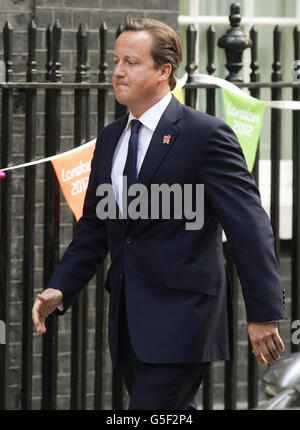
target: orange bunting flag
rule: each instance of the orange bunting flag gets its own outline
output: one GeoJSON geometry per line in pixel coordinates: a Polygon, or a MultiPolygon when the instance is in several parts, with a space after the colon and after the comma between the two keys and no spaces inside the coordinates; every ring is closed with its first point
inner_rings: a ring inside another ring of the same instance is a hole
{"type": "Polygon", "coordinates": [[[82,216],[84,200],[89,178],[91,167],[91,162],[95,146],[96,139],[94,140],[91,145],[83,145],[77,148],[73,151],[68,151],[66,154],[51,160],[54,169],[59,183],[64,196],[77,221],[82,216]]]}

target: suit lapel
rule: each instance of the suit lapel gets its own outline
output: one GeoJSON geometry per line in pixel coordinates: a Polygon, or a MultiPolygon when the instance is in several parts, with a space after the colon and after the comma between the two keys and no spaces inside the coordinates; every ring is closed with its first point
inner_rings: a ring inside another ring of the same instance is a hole
{"type": "Polygon", "coordinates": [[[179,126],[174,124],[180,120],[182,111],[182,105],[172,95],[172,98],[161,118],[154,132],[138,176],[137,182],[148,186],[149,182],[163,160],[174,143],[179,132],[179,126]]]}

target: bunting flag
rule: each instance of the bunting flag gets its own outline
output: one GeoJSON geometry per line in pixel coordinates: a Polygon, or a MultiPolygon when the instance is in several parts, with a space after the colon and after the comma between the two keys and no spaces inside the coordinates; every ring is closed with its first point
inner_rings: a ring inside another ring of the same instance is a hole
{"type": "Polygon", "coordinates": [[[225,113],[226,121],[235,133],[242,148],[249,171],[251,172],[254,166],[258,144],[266,103],[263,101],[248,99],[226,89],[222,88],[222,92],[225,109],[225,113]]]}
{"type": "Polygon", "coordinates": [[[31,166],[47,162],[51,162],[64,196],[77,221],[81,217],[82,213],[84,200],[91,167],[91,162],[96,142],[96,138],[84,144],[63,153],[15,166],[10,166],[0,171],[0,177],[4,178],[6,176],[5,172],[12,170],[31,166]]]}
{"type": "Polygon", "coordinates": [[[95,143],[84,148],[83,150],[65,154],[58,158],[51,160],[54,169],[63,194],[69,206],[73,213],[76,220],[78,221],[82,214],[85,195],[89,179],[92,158],[95,147],[95,143]]]}

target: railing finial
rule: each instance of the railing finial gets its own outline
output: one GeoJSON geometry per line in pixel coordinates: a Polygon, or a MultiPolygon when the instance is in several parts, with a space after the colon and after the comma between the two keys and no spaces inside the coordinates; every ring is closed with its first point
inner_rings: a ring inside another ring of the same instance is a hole
{"type": "Polygon", "coordinates": [[[189,25],[186,31],[187,41],[187,61],[186,70],[188,74],[188,82],[192,82],[192,75],[196,70],[198,66],[197,66],[195,58],[196,56],[196,45],[197,31],[194,25],[192,24],[190,25],[189,25]]]}
{"type": "Polygon", "coordinates": [[[98,77],[98,81],[101,82],[106,82],[107,78],[107,73],[108,65],[106,61],[107,40],[107,30],[108,32],[107,26],[105,22],[102,22],[99,29],[100,47],[100,61],[99,68],[100,72],[98,77]]]}
{"type": "Polygon", "coordinates": [[[79,30],[78,28],[76,39],[77,37],[77,62],[75,80],[77,82],[83,82],[87,81],[87,73],[89,68],[87,64],[88,48],[88,36],[85,25],[81,23],[80,22],[79,30]]]}
{"type": "Polygon", "coordinates": [[[28,82],[36,81],[37,79],[37,72],[36,51],[36,46],[37,28],[36,24],[33,18],[32,18],[29,24],[28,29],[28,52],[27,71],[26,73],[28,82]]]}
{"type": "Polygon", "coordinates": [[[276,25],[273,31],[273,47],[274,61],[272,65],[273,72],[272,73],[271,78],[272,82],[277,82],[282,80],[281,65],[280,59],[281,47],[281,31],[280,26],[276,25]]]}
{"type": "Polygon", "coordinates": [[[250,66],[251,70],[250,79],[251,82],[258,82],[260,79],[260,73],[258,72],[259,66],[258,62],[257,61],[257,47],[258,33],[255,27],[253,26],[252,25],[250,32],[250,36],[252,44],[251,49],[251,62],[250,66]]]}
{"type": "Polygon", "coordinates": [[[207,67],[207,71],[210,75],[214,73],[216,69],[214,62],[215,46],[216,32],[213,26],[211,24],[208,29],[206,34],[207,36],[207,52],[208,58],[207,67]]]}
{"type": "Polygon", "coordinates": [[[6,82],[12,81],[13,79],[13,64],[12,60],[13,38],[13,28],[10,23],[7,20],[6,22],[3,29],[3,36],[4,56],[4,60],[6,68],[6,82]]]}
{"type": "Polygon", "coordinates": [[[218,47],[225,49],[226,57],[226,67],[230,72],[226,79],[232,82],[241,82],[242,78],[237,74],[241,70],[243,65],[242,60],[243,51],[251,46],[251,41],[242,31],[240,27],[241,18],[240,11],[240,5],[237,3],[233,3],[230,8],[230,14],[229,18],[231,27],[218,41],[218,47]]]}

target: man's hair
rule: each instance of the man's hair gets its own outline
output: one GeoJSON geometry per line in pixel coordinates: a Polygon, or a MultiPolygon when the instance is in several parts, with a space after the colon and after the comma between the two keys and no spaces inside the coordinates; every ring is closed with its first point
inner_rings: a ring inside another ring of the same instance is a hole
{"type": "Polygon", "coordinates": [[[124,22],[122,29],[122,31],[145,31],[151,34],[153,38],[153,41],[151,53],[156,68],[168,63],[171,64],[172,70],[169,79],[169,83],[172,91],[176,85],[176,79],[175,75],[180,63],[182,59],[182,53],[180,40],[176,32],[170,27],[164,23],[154,19],[138,17],[127,17],[124,22]]]}

